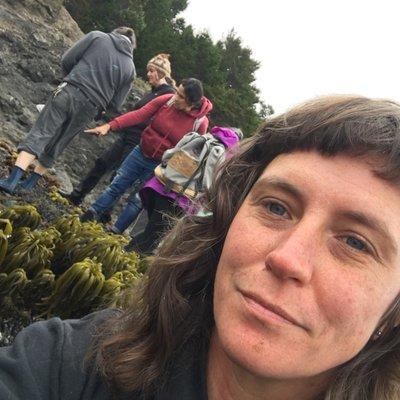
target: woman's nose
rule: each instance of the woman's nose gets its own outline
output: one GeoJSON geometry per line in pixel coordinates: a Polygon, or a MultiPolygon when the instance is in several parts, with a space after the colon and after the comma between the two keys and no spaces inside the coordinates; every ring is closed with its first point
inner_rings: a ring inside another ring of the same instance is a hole
{"type": "Polygon", "coordinates": [[[277,277],[281,279],[289,279],[294,280],[300,283],[308,283],[311,279],[317,262],[320,239],[318,240],[317,234],[310,229],[305,229],[300,225],[295,226],[278,237],[273,247],[266,256],[265,263],[267,270],[269,270],[277,277]]]}

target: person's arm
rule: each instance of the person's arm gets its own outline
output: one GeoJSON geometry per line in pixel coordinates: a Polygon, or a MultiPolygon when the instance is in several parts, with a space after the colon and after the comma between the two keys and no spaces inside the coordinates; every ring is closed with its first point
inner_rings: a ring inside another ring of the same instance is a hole
{"type": "Polygon", "coordinates": [[[120,87],[115,93],[109,104],[108,108],[119,113],[121,112],[122,105],[123,105],[128,94],[131,89],[133,80],[136,78],[136,73],[135,69],[134,69],[131,77],[125,83],[125,84],[120,87]]]}
{"type": "MultiPolygon", "coordinates": [[[[86,388],[90,373],[85,371],[83,362],[91,340],[94,329],[98,322],[112,315],[110,311],[94,313],[80,320],[70,320],[62,321],[58,318],[53,318],[47,321],[35,323],[21,331],[16,337],[12,345],[0,348],[0,399],[25,400],[51,400],[55,399],[84,400],[92,397],[81,397],[83,391],[96,392],[96,387],[86,388]]],[[[92,398],[101,399],[108,399],[102,396],[92,398]]],[[[102,385],[99,380],[97,384],[102,385]]]]}
{"type": "Polygon", "coordinates": [[[85,52],[89,47],[95,39],[99,37],[99,33],[95,31],[88,33],[79,40],[68,50],[63,54],[61,61],[61,65],[63,70],[65,74],[68,74],[77,63],[85,52]]]}
{"type": "Polygon", "coordinates": [[[109,123],[111,130],[118,130],[141,123],[145,122],[153,116],[173,95],[172,94],[168,94],[163,96],[158,97],[148,103],[139,109],[129,112],[118,117],[113,120],[109,123]]]}
{"type": "Polygon", "coordinates": [[[122,115],[114,119],[108,123],[94,128],[84,130],[84,132],[100,136],[106,135],[111,130],[115,131],[123,129],[127,127],[136,125],[140,123],[145,122],[153,116],[173,95],[168,94],[163,96],[156,98],[137,110],[132,111],[122,115]]]}
{"type": "Polygon", "coordinates": [[[108,106],[108,110],[109,109],[118,113],[122,112],[121,111],[122,106],[128,94],[131,89],[132,85],[131,81],[129,82],[128,82],[116,92],[115,93],[108,106]]]}

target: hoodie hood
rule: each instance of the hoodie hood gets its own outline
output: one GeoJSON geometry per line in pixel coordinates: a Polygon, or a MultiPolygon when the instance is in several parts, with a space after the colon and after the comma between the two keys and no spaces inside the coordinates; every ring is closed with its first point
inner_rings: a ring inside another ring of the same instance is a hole
{"type": "Polygon", "coordinates": [[[115,33],[111,33],[107,34],[109,35],[114,45],[117,50],[133,59],[133,48],[132,44],[128,38],[122,35],[115,33]]]}
{"type": "Polygon", "coordinates": [[[216,126],[211,129],[210,133],[221,142],[223,143],[226,148],[230,148],[237,144],[239,142],[239,138],[238,136],[232,128],[226,127],[220,127],[216,126]]]}
{"type": "Polygon", "coordinates": [[[210,100],[203,96],[202,99],[202,104],[200,108],[201,109],[194,109],[190,110],[189,115],[194,116],[192,117],[199,118],[205,116],[212,110],[213,106],[210,100]]]}

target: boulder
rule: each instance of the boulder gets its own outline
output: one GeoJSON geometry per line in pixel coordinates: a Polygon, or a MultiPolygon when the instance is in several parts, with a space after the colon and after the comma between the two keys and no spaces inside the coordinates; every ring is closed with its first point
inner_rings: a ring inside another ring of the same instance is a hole
{"type": "MultiPolygon", "coordinates": [[[[63,0],[0,0],[0,173],[0,177],[7,176],[16,158],[16,146],[27,133],[39,114],[36,105],[44,103],[63,77],[60,65],[61,55],[84,34],[63,6],[63,0]]],[[[49,190],[56,182],[62,192],[68,193],[93,164],[95,157],[111,144],[117,134],[112,134],[100,139],[81,132],[73,141],[46,176],[32,191],[27,192],[17,187],[15,195],[0,192],[0,206],[9,206],[20,204],[35,204],[46,223],[51,223],[60,216],[77,210],[64,202],[52,199],[49,190]]],[[[0,346],[10,344],[16,333],[23,327],[36,320],[28,315],[19,315],[12,309],[12,316],[0,319],[0,346]]],[[[148,87],[139,79],[140,90],[136,84],[126,102],[125,109],[129,110],[148,87]]],[[[109,181],[106,177],[91,195],[93,200],[109,181]]],[[[119,212],[121,203],[114,213],[119,212]]]]}
{"type": "MultiPolygon", "coordinates": [[[[36,104],[45,103],[48,97],[62,79],[62,73],[60,62],[62,54],[84,34],[77,24],[63,6],[63,0],[0,0],[0,122],[0,139],[4,139],[16,146],[21,139],[26,135],[38,115],[36,104]]],[[[57,174],[61,177],[65,188],[71,189],[71,184],[76,184],[92,166],[95,158],[116,138],[117,133],[100,138],[82,133],[75,138],[56,163],[54,167],[57,174]]],[[[125,110],[129,110],[147,88],[141,81],[140,86],[136,85],[129,96],[125,105],[125,110]]],[[[96,188],[94,196],[104,189],[107,180],[96,188]]]]}

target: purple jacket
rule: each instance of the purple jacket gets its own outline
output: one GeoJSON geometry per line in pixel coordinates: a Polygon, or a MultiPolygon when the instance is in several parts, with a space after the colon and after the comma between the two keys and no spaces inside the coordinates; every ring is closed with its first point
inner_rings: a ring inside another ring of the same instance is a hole
{"type": "MultiPolygon", "coordinates": [[[[200,208],[185,196],[180,196],[176,193],[172,191],[165,191],[164,185],[156,178],[154,177],[147,181],[139,193],[145,208],[147,208],[148,203],[147,200],[148,196],[151,196],[151,191],[154,191],[176,202],[179,207],[189,214],[195,214],[198,210],[200,208]]],[[[236,145],[239,141],[239,139],[235,132],[230,128],[226,127],[220,127],[216,126],[211,129],[210,133],[224,144],[225,148],[229,149],[236,145]]]]}

